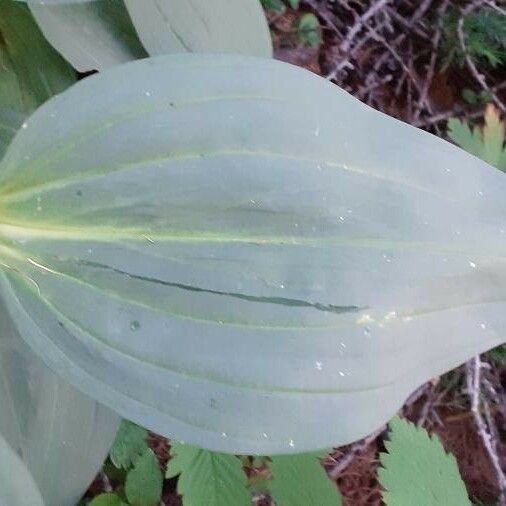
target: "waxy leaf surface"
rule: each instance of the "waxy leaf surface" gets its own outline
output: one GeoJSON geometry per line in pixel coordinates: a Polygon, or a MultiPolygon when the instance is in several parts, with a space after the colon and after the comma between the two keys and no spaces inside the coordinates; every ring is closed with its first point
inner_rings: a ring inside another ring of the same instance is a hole
{"type": "Polygon", "coordinates": [[[269,454],[306,451],[349,443],[375,430],[393,415],[413,389],[425,381],[502,342],[506,326],[506,176],[450,144],[372,110],[324,80],[304,70],[279,62],[254,58],[186,54],[133,62],[86,79],[40,108],[13,141],[0,167],[0,290],[22,336],[51,367],[82,390],[142,426],[204,448],[240,454],[269,454]]]}
{"type": "Polygon", "coordinates": [[[135,59],[148,56],[137,37],[136,33],[122,0],[97,0],[76,4],[41,5],[37,0],[28,0],[28,4],[39,26],[48,40],[78,71],[83,72],[93,70],[100,70],[135,59]]]}
{"type": "Polygon", "coordinates": [[[39,492],[28,470],[14,450],[7,444],[4,438],[0,435],[0,506],[25,506],[28,504],[31,506],[43,506],[43,502],[39,492]]]}
{"type": "MultiPolygon", "coordinates": [[[[84,395],[52,372],[21,338],[3,304],[0,305],[0,436],[14,449],[28,469],[48,505],[75,506],[99,470],[113,442],[119,423],[119,418],[115,413],[84,395]]],[[[21,504],[30,506],[34,504],[26,498],[20,497],[21,504]]],[[[5,506],[16,504],[7,502],[5,506]]]]}
{"type": "Polygon", "coordinates": [[[270,56],[272,52],[272,44],[267,22],[259,0],[212,0],[124,0],[139,36],[145,47],[151,55],[190,52],[238,53],[256,56],[270,56]]]}

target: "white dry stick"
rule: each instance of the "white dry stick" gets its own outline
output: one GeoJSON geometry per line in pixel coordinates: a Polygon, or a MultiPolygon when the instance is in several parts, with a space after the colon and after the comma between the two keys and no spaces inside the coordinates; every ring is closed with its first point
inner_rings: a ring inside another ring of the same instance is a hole
{"type": "Polygon", "coordinates": [[[364,24],[380,10],[388,4],[392,0],[376,0],[361,16],[357,17],[356,21],[348,31],[344,40],[340,45],[340,49],[345,56],[336,66],[326,77],[329,80],[334,79],[339,71],[346,66],[351,65],[348,60],[352,44],[357,34],[361,31],[364,26],[364,24]]]}
{"type": "Polygon", "coordinates": [[[470,398],[472,415],[480,437],[494,468],[500,492],[499,505],[506,506],[506,476],[502,468],[497,450],[497,442],[489,429],[481,413],[481,401],[480,397],[481,391],[481,376],[482,362],[478,355],[466,364],[466,380],[467,392],[470,398]]]}

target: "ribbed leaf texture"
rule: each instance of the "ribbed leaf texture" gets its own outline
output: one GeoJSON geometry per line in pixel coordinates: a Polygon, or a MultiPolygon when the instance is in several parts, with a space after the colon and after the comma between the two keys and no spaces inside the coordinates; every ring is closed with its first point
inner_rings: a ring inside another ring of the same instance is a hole
{"type": "Polygon", "coordinates": [[[388,421],[416,386],[503,342],[506,323],[506,178],[502,173],[448,143],[370,109],[323,79],[286,63],[245,57],[183,54],[139,61],[87,78],[39,109],[12,143],[0,167],[0,290],[21,335],[52,368],[79,388],[140,425],[191,444],[223,452],[267,455],[308,451],[356,441],[388,421]]]}
{"type": "Polygon", "coordinates": [[[437,436],[430,437],[425,430],[403,420],[395,417],[390,424],[391,431],[389,438],[385,443],[388,453],[381,453],[381,466],[378,472],[381,484],[386,490],[383,494],[383,499],[387,506],[417,506],[421,505],[432,506],[471,506],[465,486],[460,476],[455,457],[444,450],[437,436]]]}

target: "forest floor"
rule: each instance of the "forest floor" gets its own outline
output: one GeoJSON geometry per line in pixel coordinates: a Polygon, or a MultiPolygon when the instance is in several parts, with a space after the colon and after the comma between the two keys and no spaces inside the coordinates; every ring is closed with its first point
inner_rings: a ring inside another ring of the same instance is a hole
{"type": "MultiPolygon", "coordinates": [[[[487,103],[492,101],[502,114],[506,113],[506,4],[498,0],[304,0],[300,1],[264,0],[274,43],[276,58],[304,67],[332,81],[372,107],[445,138],[447,119],[455,117],[480,124],[487,103]]],[[[407,400],[402,412],[409,419],[439,436],[447,450],[454,454],[471,497],[482,504],[506,505],[506,466],[506,352],[503,347],[485,355],[440,378],[436,378],[419,389],[407,400]]],[[[343,494],[344,506],[381,505],[381,489],[376,477],[379,451],[383,450],[384,428],[364,440],[336,450],[322,463],[343,494]]],[[[163,464],[168,459],[168,441],[152,434],[149,443],[163,464]]],[[[163,504],[173,506],[181,504],[172,481],[165,482],[163,504]]],[[[90,495],[104,489],[102,473],[91,488],[90,495]]],[[[255,506],[268,506],[269,498],[255,497],[255,506]]]]}

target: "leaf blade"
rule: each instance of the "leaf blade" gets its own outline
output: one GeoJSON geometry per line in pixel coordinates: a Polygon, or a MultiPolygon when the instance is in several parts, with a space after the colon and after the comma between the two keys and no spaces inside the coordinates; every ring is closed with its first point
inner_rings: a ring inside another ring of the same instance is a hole
{"type": "Polygon", "coordinates": [[[272,46],[266,20],[258,0],[238,0],[233,3],[217,0],[211,4],[204,0],[194,0],[190,2],[183,0],[158,1],[150,0],[140,3],[135,0],[124,0],[142,42],[151,55],[166,54],[177,52],[213,52],[218,53],[229,52],[247,54],[258,56],[271,56],[272,46]]]}
{"type": "Polygon", "coordinates": [[[385,422],[419,383],[502,341],[506,244],[499,233],[505,208],[505,176],[454,147],[370,111],[333,86],[301,70],[278,62],[227,56],[181,55],[131,63],[85,80],[34,115],[10,147],[1,167],[2,242],[0,254],[8,268],[1,279],[3,295],[30,345],[73,384],[150,430],[216,450],[239,454],[267,454],[304,451],[352,441],[369,433],[385,422]],[[322,423],[337,412],[350,414],[332,428],[322,423]],[[366,128],[382,134],[366,140],[356,133],[366,128]],[[119,83],[113,98],[108,93],[112,82],[119,83]]]}
{"type": "Polygon", "coordinates": [[[80,72],[85,72],[93,70],[104,70],[112,66],[148,56],[137,38],[129,17],[122,0],[96,0],[74,4],[41,5],[37,0],[29,0],[28,5],[38,24],[48,41],[80,72]]]}

